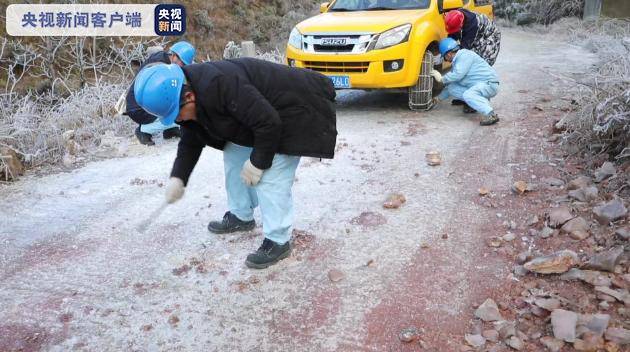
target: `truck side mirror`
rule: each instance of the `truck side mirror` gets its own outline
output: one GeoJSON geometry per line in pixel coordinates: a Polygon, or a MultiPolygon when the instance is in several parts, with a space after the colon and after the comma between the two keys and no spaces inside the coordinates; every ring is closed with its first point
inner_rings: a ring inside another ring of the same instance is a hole
{"type": "Polygon", "coordinates": [[[325,2],[320,5],[320,13],[324,13],[327,12],[328,8],[329,8],[330,2],[325,2]]]}
{"type": "Polygon", "coordinates": [[[463,1],[464,0],[444,0],[438,2],[442,2],[442,6],[440,9],[440,13],[442,13],[455,9],[461,8],[464,6],[463,1]]]}

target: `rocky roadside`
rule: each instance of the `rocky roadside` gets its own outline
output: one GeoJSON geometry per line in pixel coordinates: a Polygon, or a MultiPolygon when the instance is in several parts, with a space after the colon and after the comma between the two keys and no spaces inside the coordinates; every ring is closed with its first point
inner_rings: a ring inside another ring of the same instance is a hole
{"type": "Polygon", "coordinates": [[[487,188],[479,188],[479,204],[501,211],[502,228],[487,238],[485,244],[497,255],[504,256],[513,262],[513,270],[503,290],[476,306],[469,333],[463,336],[461,351],[602,351],[613,352],[630,350],[630,258],[629,254],[630,224],[628,213],[630,194],[630,162],[619,165],[608,161],[606,155],[584,159],[568,156],[565,148],[560,146],[561,134],[555,127],[558,116],[570,109],[570,104],[559,106],[547,97],[542,97],[518,123],[522,126],[524,136],[535,136],[545,142],[532,148],[535,141],[520,143],[519,160],[514,169],[515,180],[510,194],[498,194],[487,188]]]}

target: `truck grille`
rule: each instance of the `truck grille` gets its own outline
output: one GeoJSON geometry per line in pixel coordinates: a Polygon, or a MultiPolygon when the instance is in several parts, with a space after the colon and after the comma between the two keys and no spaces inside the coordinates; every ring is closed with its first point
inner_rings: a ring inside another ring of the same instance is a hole
{"type": "Polygon", "coordinates": [[[309,53],[315,53],[328,54],[332,53],[353,54],[360,54],[366,52],[367,48],[374,36],[374,34],[368,33],[312,33],[303,35],[303,43],[302,50],[309,53]]]}
{"type": "Polygon", "coordinates": [[[370,62],[333,62],[311,61],[305,61],[304,64],[305,68],[320,72],[331,73],[364,73],[368,71],[369,66],[370,62]]]}

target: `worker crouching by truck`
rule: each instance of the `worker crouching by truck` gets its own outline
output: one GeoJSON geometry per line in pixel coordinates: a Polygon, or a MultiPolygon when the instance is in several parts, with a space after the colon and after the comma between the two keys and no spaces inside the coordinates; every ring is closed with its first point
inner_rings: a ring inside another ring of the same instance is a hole
{"type": "Polygon", "coordinates": [[[473,51],[465,49],[461,49],[456,41],[451,38],[447,38],[440,41],[439,46],[440,53],[445,60],[452,63],[451,71],[442,76],[437,70],[433,70],[431,74],[437,82],[441,82],[446,86],[438,97],[434,98],[434,105],[450,97],[462,100],[475,111],[482,115],[480,122],[481,125],[486,126],[494,124],[498,122],[499,118],[490,104],[490,99],[497,95],[499,86],[498,76],[495,70],[482,58],[473,51]]]}
{"type": "Polygon", "coordinates": [[[222,220],[210,222],[207,229],[214,233],[226,233],[251,230],[255,227],[254,209],[260,205],[264,240],[258,250],[248,256],[245,263],[248,267],[260,269],[268,267],[289,256],[291,251],[290,237],[293,220],[292,188],[300,157],[333,158],[336,141],[336,116],[334,102],[336,94],[330,79],[316,72],[248,58],[189,65],[182,68],[176,65],[160,64],[146,68],[139,73],[134,88],[136,101],[147,111],[157,116],[166,124],[175,122],[181,126],[182,135],[166,191],[166,203],[173,203],[182,198],[187,183],[204,147],[209,146],[223,151],[223,155],[228,208],[222,220]]]}

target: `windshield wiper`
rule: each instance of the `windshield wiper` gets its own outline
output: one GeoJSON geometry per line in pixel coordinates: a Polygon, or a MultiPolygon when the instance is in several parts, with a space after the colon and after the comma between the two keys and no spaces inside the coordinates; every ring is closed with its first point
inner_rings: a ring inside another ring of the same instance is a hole
{"type": "Polygon", "coordinates": [[[334,8],[329,11],[334,12],[346,12],[355,11],[357,10],[345,8],[334,8]]]}
{"type": "Polygon", "coordinates": [[[373,8],[368,8],[364,10],[367,11],[371,11],[388,10],[396,10],[396,8],[384,7],[371,7],[373,8]]]}

